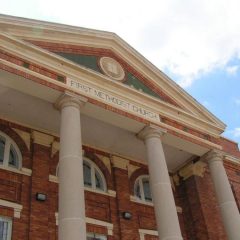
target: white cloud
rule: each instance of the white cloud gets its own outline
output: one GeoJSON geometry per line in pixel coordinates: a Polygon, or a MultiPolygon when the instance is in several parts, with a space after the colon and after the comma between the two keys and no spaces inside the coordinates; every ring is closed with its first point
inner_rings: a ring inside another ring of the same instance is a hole
{"type": "Polygon", "coordinates": [[[235,104],[240,106],[240,99],[235,99],[235,104]]]}
{"type": "Polygon", "coordinates": [[[240,126],[239,128],[235,128],[232,132],[232,133],[234,137],[240,137],[240,126]]]}
{"type": "MultiPolygon", "coordinates": [[[[37,18],[45,16],[45,20],[53,20],[68,24],[91,28],[111,31],[116,33],[138,50],[158,67],[164,71],[170,72],[175,75],[180,85],[186,87],[190,86],[194,80],[198,78],[203,74],[211,71],[217,68],[226,68],[227,63],[234,57],[240,58],[240,19],[239,14],[240,4],[239,0],[172,0],[151,0],[147,2],[142,0],[134,0],[130,1],[126,0],[119,1],[105,0],[101,1],[95,0],[82,1],[70,0],[66,1],[52,0],[21,0],[21,6],[17,5],[20,11],[27,6],[26,2],[30,2],[31,6],[36,5],[30,12],[37,18]]],[[[18,0],[2,0],[11,3],[9,9],[13,9],[18,0]]],[[[228,68],[228,71],[233,73],[235,69],[228,68]]]]}
{"type": "Polygon", "coordinates": [[[226,69],[227,73],[231,75],[235,75],[237,72],[239,68],[239,66],[235,65],[233,66],[228,66],[226,69]]]}

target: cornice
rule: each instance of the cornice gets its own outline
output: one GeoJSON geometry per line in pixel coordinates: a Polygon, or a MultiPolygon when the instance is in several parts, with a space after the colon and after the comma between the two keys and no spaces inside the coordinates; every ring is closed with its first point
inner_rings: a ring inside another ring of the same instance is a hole
{"type": "Polygon", "coordinates": [[[226,154],[225,156],[225,160],[232,162],[236,164],[240,165],[240,158],[238,157],[233,156],[226,154]]]}
{"type": "MultiPolygon", "coordinates": [[[[211,147],[218,149],[222,149],[222,147],[220,145],[213,143],[209,141],[196,136],[184,131],[177,128],[171,126],[162,122],[155,122],[153,123],[158,125],[158,126],[168,130],[171,130],[186,137],[196,140],[211,147]]],[[[13,64],[9,64],[5,61],[2,61],[0,58],[0,64],[1,62],[11,67],[14,67],[19,70],[31,75],[35,76],[44,80],[47,82],[49,82],[61,87],[62,87],[68,90],[72,90],[64,84],[56,81],[50,78],[44,76],[37,73],[34,73],[29,70],[22,67],[17,66],[13,64]]],[[[215,137],[219,137],[219,135],[215,134],[212,132],[206,131],[206,128],[204,132],[215,137]]],[[[202,129],[198,127],[194,128],[201,131],[202,129]]],[[[175,120],[181,123],[183,121],[177,120],[175,120]]],[[[190,126],[192,125],[189,123],[184,123],[187,124],[190,126]]],[[[43,130],[42,128],[41,131],[45,132],[44,128],[43,130]]],[[[12,119],[5,119],[8,120],[12,121],[12,119]]],[[[193,128],[195,127],[193,126],[192,126],[193,128]]],[[[54,133],[51,134],[54,135],[54,133]]]]}
{"type": "MultiPolygon", "coordinates": [[[[216,137],[221,133],[223,129],[211,123],[201,119],[198,117],[190,114],[172,105],[139,92],[120,83],[113,81],[105,76],[80,66],[60,57],[27,43],[23,42],[5,34],[1,34],[2,45],[10,52],[35,63],[51,69],[65,75],[78,80],[88,82],[88,84],[94,84],[101,89],[103,87],[109,91],[114,91],[122,96],[126,97],[126,92],[129,100],[134,101],[139,103],[147,107],[148,109],[150,105],[153,110],[158,112],[161,116],[165,116],[185,125],[192,126],[193,128],[216,137]]],[[[66,85],[44,76],[19,66],[14,65],[2,60],[0,61],[15,67],[33,75],[40,77],[57,85],[65,88],[72,91],[72,88],[68,88],[66,85]]]]}
{"type": "Polygon", "coordinates": [[[222,122],[207,110],[169,78],[146,59],[139,53],[127,44],[127,43],[114,33],[70,26],[66,25],[46,22],[0,15],[0,25],[3,30],[13,35],[24,39],[57,42],[61,42],[67,44],[79,44],[83,46],[99,47],[113,50],[118,55],[150,80],[154,82],[158,85],[169,95],[184,108],[201,117],[202,113],[209,121],[211,121],[223,131],[226,126],[222,122]],[[32,31],[33,25],[36,29],[45,29],[40,34],[32,36],[32,31]]]}

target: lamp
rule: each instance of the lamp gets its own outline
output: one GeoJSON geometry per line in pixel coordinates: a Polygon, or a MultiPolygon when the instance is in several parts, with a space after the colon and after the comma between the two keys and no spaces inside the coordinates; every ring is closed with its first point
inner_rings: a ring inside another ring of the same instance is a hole
{"type": "Polygon", "coordinates": [[[129,212],[123,212],[122,215],[124,219],[129,220],[132,218],[132,214],[129,212]]]}
{"type": "Polygon", "coordinates": [[[38,201],[42,201],[42,202],[46,201],[47,197],[47,195],[43,193],[36,193],[36,200],[38,201]]]}

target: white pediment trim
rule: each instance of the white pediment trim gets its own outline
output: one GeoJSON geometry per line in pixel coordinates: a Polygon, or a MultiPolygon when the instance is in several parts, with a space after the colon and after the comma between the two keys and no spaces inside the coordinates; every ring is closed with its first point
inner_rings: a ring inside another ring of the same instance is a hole
{"type": "MultiPolygon", "coordinates": [[[[182,100],[187,97],[190,98],[187,105],[184,108],[191,110],[190,105],[192,106],[195,112],[189,112],[162,101],[154,98],[120,83],[118,83],[103,75],[78,65],[66,59],[30,44],[17,39],[14,37],[2,32],[1,37],[1,45],[4,49],[25,59],[41,65],[52,70],[71,78],[75,78],[81,81],[88,81],[89,84],[94,83],[101,87],[103,86],[103,80],[105,83],[105,87],[111,88],[111,90],[119,93],[119,88],[122,89],[123,95],[125,96],[127,91],[128,97],[143,103],[142,102],[143,95],[146,100],[146,105],[156,109],[162,117],[164,116],[177,121],[181,123],[214,136],[217,136],[224,131],[225,125],[216,118],[203,107],[187,94],[176,84],[171,80],[167,80],[169,90],[170,90],[169,86],[171,85],[172,92],[174,88],[175,90],[170,94],[167,93],[170,97],[177,96],[176,91],[179,93],[182,92],[180,95],[182,100]],[[188,120],[192,118],[192,122],[188,120]],[[201,127],[200,121],[202,123],[201,127]]],[[[66,87],[67,86],[55,81],[54,84],[66,87]]],[[[0,15],[0,27],[2,20],[0,15]]],[[[154,83],[160,84],[160,82],[158,81],[154,83]]],[[[162,72],[161,74],[166,78],[166,77],[162,72]]],[[[145,61],[142,65],[146,65],[145,61]]],[[[165,89],[161,84],[161,88],[165,89]]],[[[163,80],[160,75],[160,80],[163,80]]],[[[21,69],[25,71],[27,69],[21,69]]]]}
{"type": "Polygon", "coordinates": [[[197,116],[201,117],[218,125],[224,129],[225,125],[204,107],[188,94],[179,86],[139,53],[128,44],[125,41],[115,34],[110,32],[94,30],[85,28],[76,27],[60,24],[28,19],[13,17],[12,16],[0,15],[0,28],[5,32],[22,39],[46,41],[85,46],[96,47],[110,49],[113,51],[148,79],[158,85],[163,91],[180,105],[186,111],[188,111],[197,116]],[[37,29],[41,30],[41,34],[37,34],[33,35],[32,32],[33,26],[37,29]]]}

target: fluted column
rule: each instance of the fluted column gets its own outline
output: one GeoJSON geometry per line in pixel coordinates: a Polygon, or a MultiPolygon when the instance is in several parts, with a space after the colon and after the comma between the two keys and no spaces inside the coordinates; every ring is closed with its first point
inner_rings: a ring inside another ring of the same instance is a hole
{"type": "Polygon", "coordinates": [[[229,240],[240,240],[240,215],[234,197],[223,163],[223,156],[221,152],[215,151],[211,151],[206,158],[209,165],[210,171],[211,176],[213,181],[216,194],[221,213],[222,218],[225,229],[229,240]]]}
{"type": "Polygon", "coordinates": [[[150,186],[151,188],[154,207],[157,224],[159,239],[164,240],[183,240],[181,233],[176,207],[172,190],[166,162],[161,140],[161,136],[165,133],[160,128],[153,126],[146,126],[139,134],[140,138],[144,139],[146,145],[148,164],[150,180],[150,186]]]}
{"type": "Polygon", "coordinates": [[[61,111],[60,143],[59,175],[59,224],[58,226],[59,230],[58,240],[86,240],[86,235],[85,210],[84,193],[83,169],[82,148],[80,114],[80,109],[84,104],[86,102],[84,98],[80,98],[76,96],[65,95],[58,101],[57,105],[61,111]]]}

